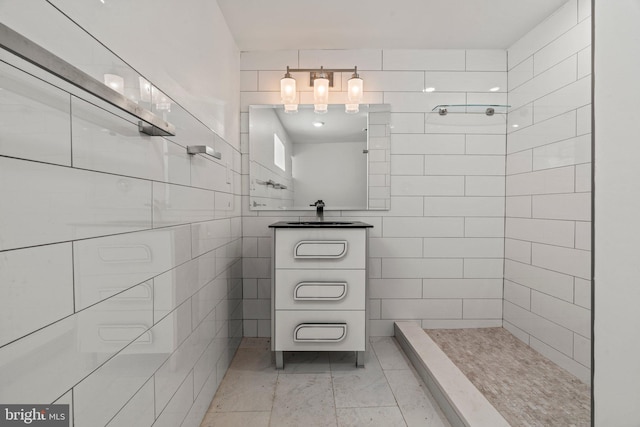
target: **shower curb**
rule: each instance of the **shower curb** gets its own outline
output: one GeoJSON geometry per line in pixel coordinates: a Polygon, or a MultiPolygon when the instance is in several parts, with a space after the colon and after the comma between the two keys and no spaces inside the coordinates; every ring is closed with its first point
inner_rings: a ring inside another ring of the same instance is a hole
{"type": "Polygon", "coordinates": [[[510,427],[510,425],[482,394],[455,365],[419,325],[413,322],[394,322],[395,338],[427,386],[453,427],[510,427]]]}

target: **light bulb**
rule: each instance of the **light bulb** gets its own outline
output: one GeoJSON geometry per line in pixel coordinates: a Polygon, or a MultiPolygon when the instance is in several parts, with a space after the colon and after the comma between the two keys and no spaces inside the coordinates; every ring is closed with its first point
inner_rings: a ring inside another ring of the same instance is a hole
{"type": "Polygon", "coordinates": [[[328,104],[329,84],[329,79],[322,77],[314,79],[314,104],[328,104]]]}
{"type": "Polygon", "coordinates": [[[348,99],[350,103],[354,103],[358,104],[362,102],[363,94],[363,80],[356,75],[358,74],[354,74],[354,77],[348,80],[348,99]]]}
{"type": "Polygon", "coordinates": [[[293,78],[285,76],[285,77],[281,79],[281,96],[283,104],[294,104],[296,97],[296,82],[293,78]]]}

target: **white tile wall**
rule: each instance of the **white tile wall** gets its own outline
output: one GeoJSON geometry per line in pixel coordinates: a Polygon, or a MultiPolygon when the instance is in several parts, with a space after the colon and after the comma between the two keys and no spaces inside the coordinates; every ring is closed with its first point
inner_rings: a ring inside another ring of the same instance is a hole
{"type": "Polygon", "coordinates": [[[497,237],[504,238],[504,218],[501,217],[497,218],[467,217],[465,220],[465,237],[497,237]]]}
{"type": "Polygon", "coordinates": [[[424,197],[424,216],[447,217],[455,217],[459,216],[470,217],[504,217],[504,197],[424,197]]]}
{"type": "Polygon", "coordinates": [[[0,347],[10,342],[73,313],[72,252],[70,243],[50,245],[4,252],[0,258],[0,290],[5,297],[0,301],[0,347]]]}
{"type": "Polygon", "coordinates": [[[443,70],[448,71],[465,70],[465,51],[452,49],[444,50],[421,50],[405,49],[403,50],[383,50],[383,69],[386,70],[443,70]]]}
{"type": "Polygon", "coordinates": [[[506,258],[504,275],[505,279],[532,289],[537,290],[567,301],[572,302],[574,298],[574,293],[573,288],[574,278],[568,275],[544,269],[538,268],[529,264],[513,261],[506,258]]]}
{"type": "Polygon", "coordinates": [[[422,279],[422,293],[425,298],[497,298],[502,299],[502,279],[422,279]]]}
{"type": "Polygon", "coordinates": [[[139,132],[136,119],[131,116],[125,120],[83,100],[72,97],[71,109],[73,113],[71,126],[73,151],[72,161],[74,167],[158,181],[189,185],[189,156],[183,147],[164,138],[147,136],[139,132]]]}
{"type": "MultiPolygon", "coordinates": [[[[533,112],[537,122],[556,116],[583,106],[587,106],[591,103],[590,93],[591,77],[588,75],[583,78],[578,75],[578,80],[556,91],[542,97],[533,102],[533,112]]],[[[586,130],[590,132],[590,128],[586,130]]]]}
{"type": "MultiPolygon", "coordinates": [[[[5,53],[0,66],[0,86],[3,114],[0,120],[0,291],[0,401],[9,403],[54,402],[70,403],[75,426],[114,426],[199,425],[242,335],[241,156],[237,148],[218,136],[175,104],[167,119],[178,127],[176,138],[151,137],[138,133],[136,120],[81,92],[39,70],[41,81],[26,73],[24,62],[5,53]],[[223,162],[210,161],[201,156],[190,157],[183,146],[205,139],[223,154],[223,162]]],[[[48,5],[70,28],[76,25],[48,5]]],[[[209,116],[225,122],[221,109],[209,116]]],[[[244,86],[250,87],[251,75],[244,75],[244,86]]],[[[240,129],[226,129],[236,135],[240,129]]],[[[228,65],[233,75],[239,71],[228,65]]]]}
{"type": "Polygon", "coordinates": [[[495,299],[463,299],[463,318],[468,319],[496,319],[502,317],[502,306],[503,302],[502,297],[495,299]]]}
{"type": "Polygon", "coordinates": [[[149,229],[151,224],[149,204],[150,200],[151,182],[137,179],[9,158],[3,156],[0,160],[0,197],[3,201],[3,220],[0,224],[0,233],[4,237],[0,243],[0,249],[4,250],[44,244],[149,229]]]}
{"type": "Polygon", "coordinates": [[[590,64],[591,22],[588,2],[570,0],[564,6],[508,49],[510,90],[509,103],[515,107],[525,106],[513,112],[507,138],[506,216],[504,325],[522,340],[583,380],[589,382],[591,267],[590,240],[591,200],[590,170],[591,166],[591,87],[590,64]]]}
{"type": "Polygon", "coordinates": [[[0,152],[8,156],[34,160],[63,165],[71,165],[70,125],[69,127],[70,98],[69,94],[51,85],[21,71],[4,62],[0,62],[0,87],[2,94],[0,101],[3,113],[0,119],[0,152]]]}
{"type": "Polygon", "coordinates": [[[580,358],[578,357],[571,357],[557,350],[551,346],[531,335],[530,342],[531,347],[549,359],[552,360],[561,367],[572,373],[584,383],[589,383],[591,379],[591,371],[588,367],[576,361],[580,358]]]}
{"type": "Polygon", "coordinates": [[[552,92],[562,88],[570,84],[576,80],[577,66],[577,56],[573,55],[538,75],[509,92],[509,99],[510,105],[514,108],[518,108],[528,103],[536,100],[552,92]]]}
{"type": "MultiPolygon", "coordinates": [[[[465,154],[465,136],[458,134],[445,135],[441,134],[426,134],[422,133],[410,134],[398,134],[392,133],[391,144],[391,154],[400,154],[416,156],[422,154],[465,154]]],[[[422,120],[424,120],[424,115],[420,114],[422,120]]],[[[422,127],[424,130],[424,121],[422,127]]]]}
{"type": "MultiPolygon", "coordinates": [[[[365,221],[375,225],[370,232],[369,274],[372,303],[372,334],[392,335],[394,319],[415,320],[431,327],[436,319],[454,327],[500,325],[502,316],[502,285],[505,196],[505,116],[465,115],[466,121],[453,116],[444,121],[430,111],[438,104],[463,104],[469,102],[506,103],[507,79],[505,50],[420,50],[300,51],[297,55],[307,66],[352,67],[355,60],[364,83],[365,96],[379,96],[378,101],[391,104],[391,208],[387,211],[349,212],[324,211],[329,215],[365,221]],[[436,87],[433,93],[422,92],[427,87],[436,87]],[[462,316],[463,303],[467,305],[467,315],[462,316]],[[489,92],[492,87],[500,87],[499,93],[489,92]]],[[[286,217],[277,212],[253,212],[243,206],[245,312],[245,336],[269,334],[270,303],[268,293],[260,292],[259,283],[269,279],[271,272],[271,251],[259,252],[259,241],[270,236],[268,225],[286,217]]],[[[279,103],[271,97],[286,66],[274,69],[274,59],[262,52],[242,53],[242,72],[247,81],[242,103],[279,103]],[[254,86],[254,76],[259,79],[259,85],[254,86]]],[[[341,103],[346,75],[332,94],[332,102],[341,103]]],[[[250,153],[245,145],[243,155],[247,166],[250,153]]],[[[307,99],[308,91],[300,91],[301,102],[307,99]]],[[[288,212],[287,215],[306,216],[306,212],[288,212]]],[[[273,52],[275,59],[286,54],[273,52]]]]}
{"type": "Polygon", "coordinates": [[[577,24],[577,12],[578,8],[577,4],[577,0],[569,0],[567,3],[516,42],[508,49],[509,59],[508,69],[511,70],[512,68],[533,55],[537,51],[569,30],[577,24]]]}
{"type": "Polygon", "coordinates": [[[504,284],[504,300],[517,305],[525,309],[530,310],[531,306],[531,289],[505,279],[504,284]]]}
{"type": "Polygon", "coordinates": [[[498,71],[503,72],[507,66],[507,59],[503,50],[498,49],[494,50],[479,49],[477,50],[466,50],[466,70],[471,71],[498,71]]]}

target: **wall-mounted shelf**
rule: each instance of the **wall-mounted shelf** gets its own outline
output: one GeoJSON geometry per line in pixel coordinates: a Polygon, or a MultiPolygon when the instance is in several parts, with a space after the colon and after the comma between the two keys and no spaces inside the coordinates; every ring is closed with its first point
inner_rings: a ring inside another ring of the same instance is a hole
{"type": "Polygon", "coordinates": [[[8,27],[0,22],[0,47],[9,52],[81,89],[134,116],[140,120],[139,131],[152,136],[174,136],[176,127],[112,89],[93,77],[62,59],[8,27]]]}
{"type": "Polygon", "coordinates": [[[432,108],[431,112],[437,112],[443,116],[449,113],[476,113],[474,114],[482,113],[491,116],[497,113],[502,114],[507,113],[507,109],[511,106],[504,104],[439,104],[432,108]]]}

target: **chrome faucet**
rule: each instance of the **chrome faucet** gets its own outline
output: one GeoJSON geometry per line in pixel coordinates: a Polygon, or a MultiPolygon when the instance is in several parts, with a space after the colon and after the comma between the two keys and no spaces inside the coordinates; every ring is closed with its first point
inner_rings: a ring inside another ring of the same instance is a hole
{"type": "Polygon", "coordinates": [[[317,200],[316,202],[310,205],[311,206],[315,206],[316,208],[316,219],[319,221],[324,221],[324,216],[323,209],[325,205],[325,203],[321,200],[317,200]]]}

